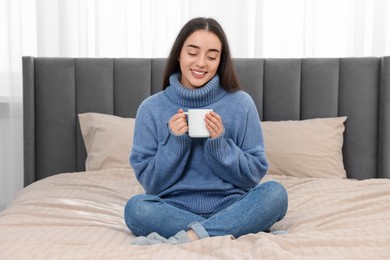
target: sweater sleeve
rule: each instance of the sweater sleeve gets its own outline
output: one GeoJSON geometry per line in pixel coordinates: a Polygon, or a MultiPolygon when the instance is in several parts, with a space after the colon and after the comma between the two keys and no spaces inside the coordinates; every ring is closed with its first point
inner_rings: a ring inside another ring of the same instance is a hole
{"type": "Polygon", "coordinates": [[[237,145],[232,139],[224,137],[225,133],[217,138],[208,140],[206,146],[206,153],[208,153],[209,162],[212,168],[214,173],[222,179],[240,188],[247,189],[257,185],[264,176],[268,168],[268,164],[265,153],[260,121],[258,113],[253,101],[249,105],[249,106],[244,123],[238,127],[243,127],[242,132],[240,129],[239,133],[243,135],[239,139],[243,141],[237,145]]]}
{"type": "Polygon", "coordinates": [[[151,112],[141,106],[137,114],[134,133],[133,146],[130,156],[130,163],[134,170],[137,179],[144,188],[146,193],[150,194],[157,195],[171,186],[181,177],[190,151],[191,141],[188,135],[174,135],[169,131],[167,122],[158,124],[159,120],[154,119],[151,112]],[[165,136],[159,138],[158,127],[166,127],[165,131],[160,130],[165,136]]]}

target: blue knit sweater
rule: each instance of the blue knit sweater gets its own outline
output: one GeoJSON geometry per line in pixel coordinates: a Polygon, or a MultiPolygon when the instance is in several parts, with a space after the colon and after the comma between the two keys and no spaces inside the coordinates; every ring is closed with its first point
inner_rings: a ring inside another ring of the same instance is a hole
{"type": "Polygon", "coordinates": [[[144,188],[146,193],[159,196],[168,203],[198,214],[212,213],[215,209],[236,201],[258,183],[265,174],[268,168],[259,118],[255,104],[249,95],[243,91],[227,92],[219,86],[219,79],[218,74],[204,86],[195,90],[186,88],[180,84],[180,74],[175,74],[170,77],[170,86],[163,91],[149,97],[141,104],[137,112],[133,145],[130,161],[138,180],[144,188]],[[221,116],[225,130],[223,134],[215,139],[205,138],[190,138],[188,134],[176,135],[171,132],[168,126],[169,119],[178,112],[179,107],[186,111],[190,108],[211,108],[221,116]]]}

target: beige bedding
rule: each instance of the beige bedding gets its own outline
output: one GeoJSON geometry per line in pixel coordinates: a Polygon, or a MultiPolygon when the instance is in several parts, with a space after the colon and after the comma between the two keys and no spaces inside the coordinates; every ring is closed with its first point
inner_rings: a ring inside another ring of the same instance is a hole
{"type": "Polygon", "coordinates": [[[268,233],[249,234],[233,240],[230,236],[210,238],[188,244],[173,246],[169,245],[137,246],[129,245],[134,237],[128,230],[123,220],[123,208],[128,198],[134,194],[144,192],[130,169],[107,169],[98,171],[60,174],[35,183],[21,191],[8,208],[0,213],[0,259],[122,259],[249,259],[272,258],[284,259],[288,258],[305,259],[321,258],[332,259],[371,259],[390,258],[390,180],[376,179],[361,181],[334,179],[301,178],[278,176],[267,176],[265,180],[276,179],[285,185],[289,194],[289,209],[285,218],[273,226],[272,230],[289,230],[287,235],[275,235],[268,233]]]}

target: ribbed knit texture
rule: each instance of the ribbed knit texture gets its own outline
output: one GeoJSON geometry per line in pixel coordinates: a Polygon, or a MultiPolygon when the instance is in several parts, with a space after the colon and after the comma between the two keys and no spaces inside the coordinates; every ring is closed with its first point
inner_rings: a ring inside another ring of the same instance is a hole
{"type": "Polygon", "coordinates": [[[184,87],[180,84],[178,74],[177,74],[170,77],[170,83],[172,87],[167,88],[166,93],[169,98],[175,103],[181,106],[188,107],[197,108],[207,106],[218,100],[222,98],[226,93],[223,89],[219,87],[219,75],[216,76],[208,82],[208,84],[202,87],[195,90],[184,87]]]}
{"type": "Polygon", "coordinates": [[[203,87],[196,89],[188,89],[180,84],[180,74],[175,74],[170,77],[170,85],[167,89],[148,98],[141,105],[137,113],[133,147],[130,158],[130,162],[134,169],[136,176],[148,194],[158,195],[168,203],[198,214],[207,214],[238,199],[259,182],[264,175],[268,167],[264,150],[262,134],[257,110],[251,97],[243,91],[227,92],[220,86],[218,74],[203,87]],[[215,139],[205,138],[190,138],[187,134],[175,135],[169,130],[168,121],[181,107],[185,112],[190,108],[211,108],[222,117],[225,129],[224,133],[215,139]]]}

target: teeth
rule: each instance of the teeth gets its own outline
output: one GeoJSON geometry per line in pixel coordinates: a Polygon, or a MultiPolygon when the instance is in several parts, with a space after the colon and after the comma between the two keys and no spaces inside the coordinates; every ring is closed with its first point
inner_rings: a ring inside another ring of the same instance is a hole
{"type": "Polygon", "coordinates": [[[193,69],[193,73],[199,75],[204,75],[205,73],[206,72],[194,71],[193,69]]]}

